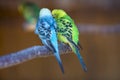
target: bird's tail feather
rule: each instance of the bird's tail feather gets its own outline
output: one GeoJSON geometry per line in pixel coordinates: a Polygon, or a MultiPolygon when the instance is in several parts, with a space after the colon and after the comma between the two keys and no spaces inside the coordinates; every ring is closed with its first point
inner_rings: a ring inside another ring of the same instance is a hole
{"type": "Polygon", "coordinates": [[[56,58],[59,65],[61,69],[62,73],[64,73],[64,69],[62,63],[59,52],[57,49],[58,48],[55,48],[53,44],[52,45],[51,41],[48,40],[47,42],[46,40],[48,49],[52,50],[56,58]]]}
{"type": "Polygon", "coordinates": [[[64,72],[64,70],[62,62],[60,58],[60,55],[55,55],[55,56],[57,60],[59,65],[62,72],[63,74],[64,72]]]}
{"type": "Polygon", "coordinates": [[[76,44],[72,41],[71,40],[69,44],[72,49],[77,56],[81,64],[84,71],[87,72],[87,68],[82,57],[76,44]]]}
{"type": "Polygon", "coordinates": [[[79,51],[77,50],[76,49],[76,54],[81,64],[84,71],[87,72],[87,68],[83,59],[79,51]]]}

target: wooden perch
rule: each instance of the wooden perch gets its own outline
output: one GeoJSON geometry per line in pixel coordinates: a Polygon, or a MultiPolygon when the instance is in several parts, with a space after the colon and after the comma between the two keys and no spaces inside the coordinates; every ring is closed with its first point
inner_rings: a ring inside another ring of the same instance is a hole
{"type": "MultiPolygon", "coordinates": [[[[42,57],[52,56],[53,54],[51,51],[44,46],[34,46],[29,48],[13,53],[9,53],[11,54],[5,55],[0,57],[0,69],[5,68],[19,64],[24,62],[35,58],[42,57]]],[[[68,45],[60,44],[59,43],[59,48],[60,54],[66,53],[70,53],[71,51],[70,47],[68,45]]]]}

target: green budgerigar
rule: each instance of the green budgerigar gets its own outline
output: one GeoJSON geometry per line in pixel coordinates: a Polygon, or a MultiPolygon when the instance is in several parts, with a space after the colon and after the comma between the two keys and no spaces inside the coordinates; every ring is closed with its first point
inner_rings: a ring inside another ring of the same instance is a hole
{"type": "Polygon", "coordinates": [[[34,31],[37,20],[39,16],[39,12],[40,10],[39,6],[32,2],[22,2],[18,7],[18,11],[22,14],[26,22],[25,21],[24,28],[27,30],[34,31]]]}
{"type": "Polygon", "coordinates": [[[71,17],[69,16],[68,15],[64,10],[58,9],[54,9],[53,11],[52,9],[52,14],[55,19],[57,23],[57,33],[58,39],[59,41],[64,43],[69,44],[69,45],[72,49],[73,51],[77,56],[80,61],[81,64],[84,71],[86,72],[87,70],[87,68],[84,62],[79,50],[80,50],[81,46],[77,46],[80,45],[79,40],[79,32],[77,27],[71,17]]]}

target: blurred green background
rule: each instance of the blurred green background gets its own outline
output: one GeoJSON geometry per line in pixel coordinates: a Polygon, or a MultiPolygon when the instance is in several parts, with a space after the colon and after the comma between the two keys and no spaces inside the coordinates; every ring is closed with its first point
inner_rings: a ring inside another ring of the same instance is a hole
{"type": "MultiPolygon", "coordinates": [[[[101,33],[97,34],[83,33],[81,33],[80,38],[81,43],[84,49],[81,52],[82,55],[85,61],[88,68],[88,72],[86,73],[82,70],[81,66],[77,58],[73,53],[64,55],[61,55],[61,56],[65,70],[65,74],[63,75],[60,70],[58,64],[56,60],[53,56],[45,58],[39,58],[32,60],[26,62],[15,66],[0,70],[0,80],[120,80],[120,33],[113,33],[105,35],[101,33]]],[[[30,1],[35,3],[41,7],[41,8],[46,7],[52,9],[57,8],[61,8],[65,10],[75,21],[78,24],[85,24],[106,25],[111,25],[120,24],[120,1],[118,0],[27,0],[25,1],[30,1]]],[[[17,6],[24,0],[1,0],[0,3],[0,54],[1,56],[7,54],[30,47],[36,45],[42,45],[37,35],[34,34],[34,32],[27,32],[23,30],[23,24],[25,20],[23,18],[20,14],[17,9],[17,6]]]]}

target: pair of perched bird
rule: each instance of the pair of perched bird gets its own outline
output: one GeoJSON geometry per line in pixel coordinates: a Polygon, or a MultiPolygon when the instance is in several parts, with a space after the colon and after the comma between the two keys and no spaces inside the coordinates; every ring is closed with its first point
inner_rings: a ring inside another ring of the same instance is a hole
{"type": "Polygon", "coordinates": [[[56,9],[52,10],[52,12],[47,8],[41,8],[43,9],[39,10],[39,14],[35,30],[35,33],[38,35],[42,42],[46,47],[52,51],[56,58],[58,62],[61,69],[62,73],[64,73],[64,70],[60,56],[58,46],[58,39],[61,42],[69,45],[73,51],[77,56],[81,64],[84,71],[87,71],[87,68],[79,51],[81,47],[80,45],[79,47],[80,42],[79,44],[79,32],[77,27],[71,17],[69,16],[68,15],[64,10],[60,9],[56,9]]]}

